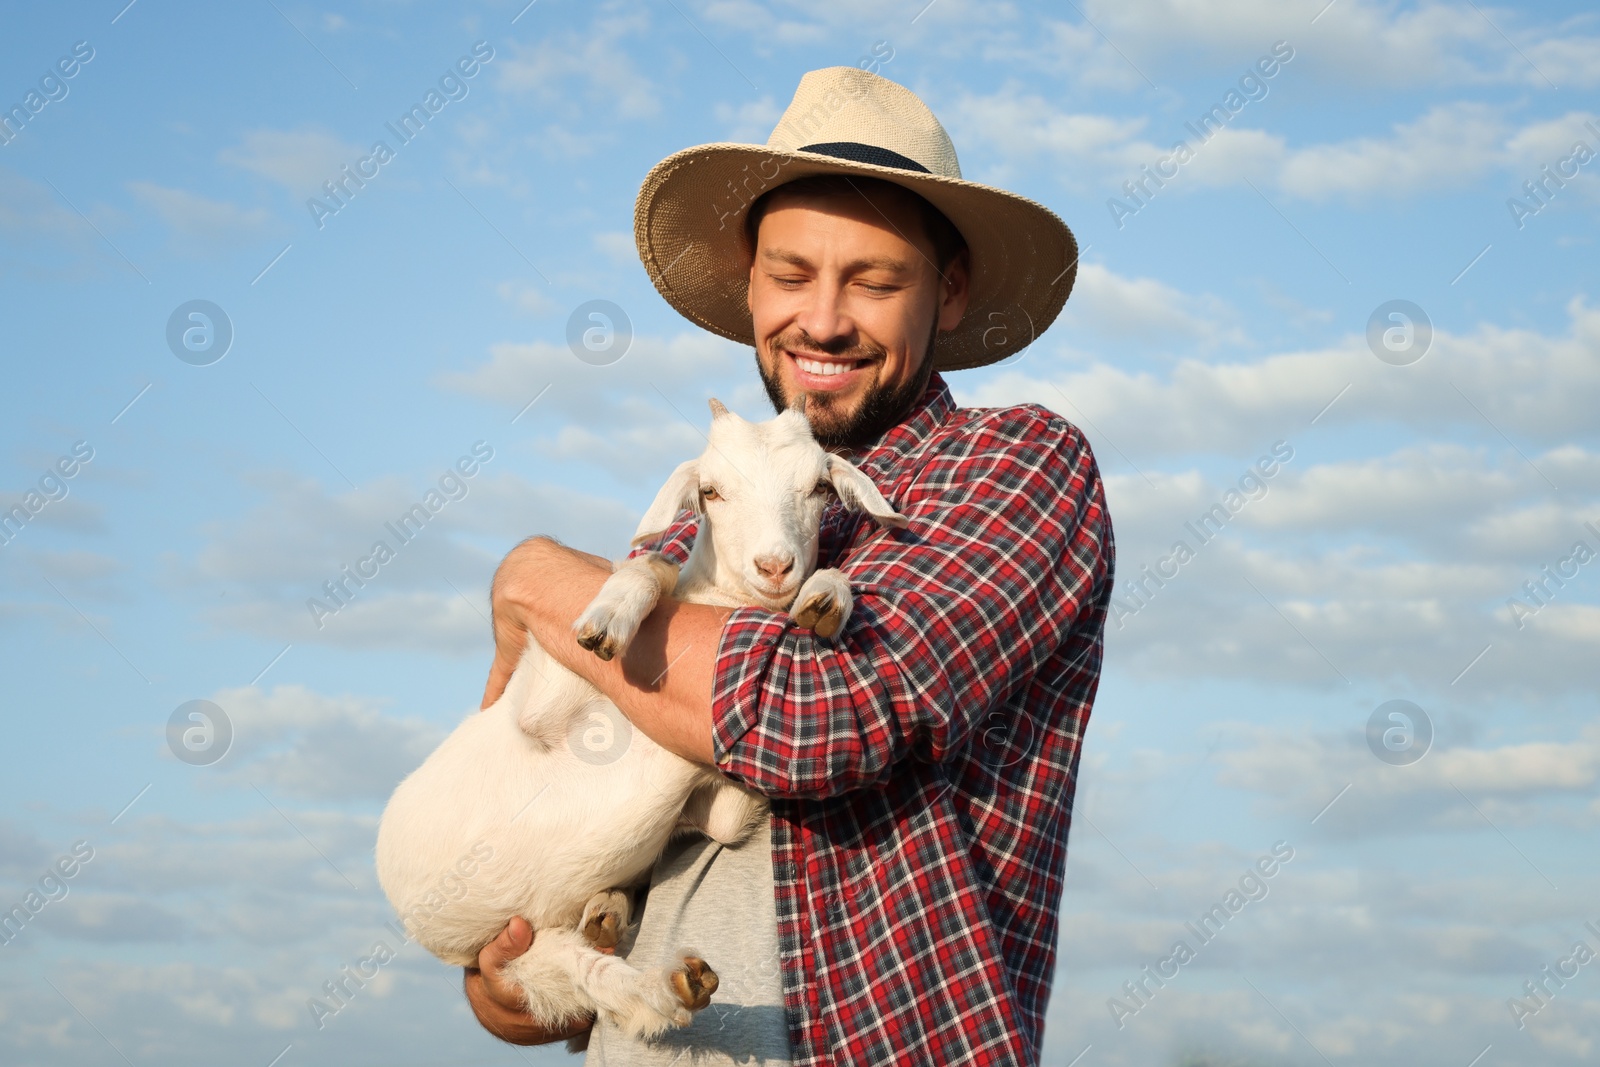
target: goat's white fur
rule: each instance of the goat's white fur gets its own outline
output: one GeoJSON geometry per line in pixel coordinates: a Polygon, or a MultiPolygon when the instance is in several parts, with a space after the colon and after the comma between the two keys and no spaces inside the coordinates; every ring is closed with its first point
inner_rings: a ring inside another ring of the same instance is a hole
{"type": "MultiPolygon", "coordinates": [[[[525,918],[535,931],[533,947],[505,967],[536,1021],[553,1028],[589,1012],[602,1012],[635,1038],[688,1024],[715,987],[715,975],[686,947],[664,966],[647,967],[597,951],[590,938],[603,918],[613,935],[629,923],[629,900],[616,888],[644,884],[662,849],[678,830],[698,830],[727,845],[744,840],[766,815],[766,798],[708,767],[671,754],[636,729],[591,685],[559,664],[532,637],[503,694],[489,709],[470,715],[394,793],[380,822],[376,854],[379,881],[414,939],[446,963],[469,967],[514,914],[525,918]],[[610,730],[608,746],[583,743],[610,730]]],[[[715,402],[706,453],[679,466],[642,518],[634,543],[660,533],[684,506],[702,515],[701,528],[681,573],[659,552],[621,563],[574,626],[582,644],[607,658],[624,651],[662,595],[705,604],[793,609],[799,623],[828,638],[842,630],[850,609],[849,585],[838,570],[816,571],[817,529],[828,490],[887,526],[906,524],[862,473],[814,443],[800,403],[765,423],[747,423],[715,402]]]]}

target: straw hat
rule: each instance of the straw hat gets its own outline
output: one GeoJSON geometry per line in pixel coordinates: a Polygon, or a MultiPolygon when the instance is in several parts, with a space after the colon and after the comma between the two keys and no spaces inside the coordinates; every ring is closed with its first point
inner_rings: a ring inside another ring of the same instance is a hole
{"type": "Polygon", "coordinates": [[[971,296],[961,323],[955,330],[938,332],[934,350],[934,369],[953,370],[995,363],[1021,350],[1055,320],[1075,280],[1078,252],[1072,232],[1056,214],[1034,201],[1001,189],[963,180],[954,148],[940,123],[917,96],[899,84],[856,67],[838,66],[807,72],[766,145],[712,143],[678,151],[657,164],[643,181],[635,206],[634,233],[641,260],[662,297],[692,322],[731,340],[754,346],[753,328],[746,300],[750,254],[745,245],[744,220],[750,203],[767,190],[796,179],[817,174],[861,175],[885,179],[915,191],[945,214],[966,240],[971,256],[971,296]]]}

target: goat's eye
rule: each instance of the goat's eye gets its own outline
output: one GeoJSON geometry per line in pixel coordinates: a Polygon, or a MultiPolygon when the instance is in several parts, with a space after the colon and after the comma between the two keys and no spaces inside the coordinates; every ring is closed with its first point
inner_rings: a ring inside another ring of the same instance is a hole
{"type": "Polygon", "coordinates": [[[700,492],[703,499],[707,501],[716,501],[722,498],[714,486],[707,485],[701,487],[700,492]]]}
{"type": "Polygon", "coordinates": [[[825,495],[831,493],[833,489],[832,483],[826,479],[822,479],[817,482],[812,490],[813,495],[825,495]]]}

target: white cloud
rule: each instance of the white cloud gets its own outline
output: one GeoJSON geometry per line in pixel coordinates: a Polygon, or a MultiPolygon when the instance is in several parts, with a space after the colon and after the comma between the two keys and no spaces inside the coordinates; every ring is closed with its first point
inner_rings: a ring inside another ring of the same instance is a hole
{"type": "Polygon", "coordinates": [[[1475,832],[1485,829],[1485,823],[1526,828],[1542,824],[1559,829],[1594,829],[1600,812],[1583,807],[1600,785],[1600,732],[1591,724],[1580,727],[1575,737],[1484,746],[1434,744],[1420,760],[1398,768],[1375,760],[1358,728],[1342,734],[1293,732],[1267,727],[1237,727],[1233,736],[1247,743],[1218,752],[1217,784],[1260,794],[1267,802],[1315,813],[1339,797],[1327,813],[1327,832],[1343,835],[1400,835],[1475,832]],[[1385,820],[1384,812],[1406,812],[1404,821],[1385,820]]]}
{"type": "Polygon", "coordinates": [[[1194,470],[1106,476],[1106,493],[1117,536],[1117,579],[1107,639],[1110,658],[1152,678],[1276,679],[1312,687],[1382,684],[1474,702],[1545,700],[1584,693],[1581,665],[1600,648],[1600,611],[1593,592],[1600,565],[1600,536],[1584,523],[1600,520],[1600,452],[1583,452],[1583,465],[1566,449],[1572,496],[1558,501],[1512,452],[1435,443],[1402,447],[1373,459],[1319,460],[1315,444],[1300,440],[1286,461],[1266,455],[1268,475],[1248,473],[1255,457],[1246,453],[1218,479],[1194,470]],[[1530,579],[1548,586],[1536,601],[1524,589],[1530,579]],[[1545,578],[1544,566],[1560,571],[1555,580],[1545,578]],[[1467,682],[1451,684],[1471,666],[1467,682]]]}
{"type": "MultiPolygon", "coordinates": [[[[815,0],[809,3],[786,0],[761,5],[750,0],[709,0],[699,6],[697,14],[712,23],[745,32],[749,39],[749,48],[758,55],[769,56],[781,50],[858,41],[860,56],[870,58],[873,39],[863,27],[888,26],[898,28],[908,17],[894,0],[815,0]]],[[[960,12],[958,19],[972,18],[972,9],[960,0],[939,0],[960,12]]],[[[1011,12],[1009,4],[989,4],[990,17],[1004,17],[1011,12]]],[[[859,61],[856,54],[838,54],[834,62],[845,66],[859,61]]]]}
{"type": "Polygon", "coordinates": [[[220,161],[254,173],[278,184],[295,196],[318,194],[323,183],[338,176],[341,167],[354,163],[368,153],[366,149],[319,127],[309,125],[292,130],[256,129],[245,134],[238,145],[225,148],[218,155],[220,161]]]}
{"type": "Polygon", "coordinates": [[[523,312],[535,316],[541,316],[560,309],[560,305],[545,293],[542,287],[510,280],[496,284],[496,293],[504,300],[523,312]]]}
{"type": "Polygon", "coordinates": [[[622,360],[599,367],[580,361],[566,345],[539,341],[523,344],[505,342],[492,345],[488,361],[470,369],[444,373],[436,379],[441,386],[504,405],[514,412],[536,396],[541,397],[526,419],[542,429],[536,450],[567,465],[585,463],[602,469],[625,485],[655,487],[679,460],[698,454],[704,447],[703,427],[710,421],[706,401],[714,396],[736,411],[755,419],[770,417],[770,404],[754,370],[752,349],[695,330],[666,338],[636,335],[622,360]]]}
{"type": "Polygon", "coordinates": [[[283,685],[268,693],[252,686],[217,691],[209,698],[227,713],[234,729],[234,746],[217,766],[220,777],[237,786],[258,786],[275,800],[285,797],[314,802],[385,801],[402,778],[418,767],[447,732],[431,721],[416,717],[398,718],[384,713],[375,701],[358,697],[322,695],[299,685],[283,685]]]}
{"type": "Polygon", "coordinates": [[[1284,160],[1277,181],[1282,189],[1304,198],[1318,200],[1337,194],[1401,193],[1467,183],[1500,160],[1506,125],[1493,109],[1479,104],[1462,103],[1435,107],[1414,123],[1396,125],[1390,138],[1361,138],[1333,145],[1312,146],[1292,153],[1284,160]]]}
{"type": "Polygon", "coordinates": [[[1600,156],[1600,112],[1574,111],[1553,119],[1531,123],[1515,133],[1505,142],[1504,155],[1510,182],[1516,195],[1528,201],[1523,182],[1529,182],[1542,187],[1541,196],[1553,197],[1570,188],[1593,201],[1600,196],[1600,181],[1595,180],[1595,172],[1600,166],[1592,156],[1589,163],[1582,164],[1574,150],[1581,144],[1596,156],[1600,156]],[[1571,174],[1574,167],[1578,168],[1578,175],[1571,174]],[[1568,172],[1564,179],[1560,172],[1564,169],[1568,172]]]}
{"type": "Polygon", "coordinates": [[[175,244],[184,251],[201,253],[232,248],[262,232],[270,223],[270,214],[262,208],[246,209],[229,202],[213,200],[186,190],[165,187],[147,182],[130,182],[129,188],[138,200],[155,213],[172,232],[175,244]]]}
{"type": "MultiPolygon", "coordinates": [[[[1177,0],[1131,5],[1092,0],[1082,5],[1084,20],[1105,35],[1087,33],[1077,18],[1052,26],[1055,49],[1023,59],[1074,76],[1088,58],[1084,79],[1104,80],[1119,62],[1126,68],[1130,60],[1159,84],[1172,68],[1186,73],[1224,63],[1245,65],[1283,38],[1297,51],[1291,70],[1326,83],[1371,87],[1506,84],[1545,89],[1594,85],[1600,78],[1600,37],[1583,32],[1583,23],[1565,25],[1535,20],[1523,12],[1480,5],[1428,2],[1403,8],[1373,0],[1340,0],[1309,22],[1323,5],[1308,9],[1260,0],[1229,0],[1201,5],[1177,0]]],[[[1021,59],[1025,40],[1019,35],[1010,41],[1021,59]]]]}
{"type": "Polygon", "coordinates": [[[992,94],[963,93],[942,111],[941,117],[958,147],[980,141],[993,145],[1002,157],[1033,159],[1042,157],[1072,164],[1069,173],[1133,170],[1142,162],[1151,162],[1164,152],[1149,141],[1136,140],[1148,128],[1147,118],[1116,118],[1104,115],[1064,112],[1042,95],[1024,93],[1015,82],[992,94]]]}
{"type": "Polygon", "coordinates": [[[174,582],[188,590],[228,589],[225,605],[213,593],[201,596],[209,622],[274,640],[329,644],[347,648],[404,649],[438,655],[482,653],[490,636],[484,592],[501,555],[524,537],[543,532],[585,549],[612,556],[624,553],[638,514],[615,501],[553,486],[534,484],[494,464],[509,464],[512,457],[501,452],[465,484],[465,495],[445,502],[425,524],[398,525],[436,484],[389,477],[348,492],[330,493],[314,481],[275,475],[255,478],[264,498],[261,504],[239,515],[217,520],[206,526],[207,541],[191,560],[168,559],[174,582]],[[382,543],[393,558],[381,560],[376,546],[382,543]]]}
{"type": "Polygon", "coordinates": [[[1462,101],[1437,105],[1411,121],[1394,123],[1386,135],[1293,146],[1284,135],[1242,124],[1257,121],[1253,105],[1203,140],[1178,117],[1160,121],[1063,111],[1043,96],[1021,93],[1013,83],[990,95],[963,94],[947,110],[947,119],[956,143],[990,145],[997,157],[1010,161],[1046,161],[1060,182],[1078,192],[1113,195],[1136,207],[1135,197],[1165,197],[1175,190],[1243,186],[1246,181],[1310,201],[1390,199],[1467,185],[1495,172],[1510,177],[1513,190],[1523,179],[1538,178],[1541,167],[1567,158],[1578,140],[1600,153],[1600,139],[1585,123],[1598,121],[1590,111],[1570,111],[1558,117],[1530,119],[1515,127],[1505,106],[1462,101]],[[1174,148],[1182,140],[1193,156],[1178,166],[1174,148]]]}
{"type": "Polygon", "coordinates": [[[413,479],[390,475],[348,491],[331,492],[314,480],[273,473],[250,476],[262,503],[240,514],[216,519],[205,528],[207,541],[191,559],[168,558],[174,583],[190,591],[226,587],[228,597],[203,596],[205,616],[216,625],[275,640],[323,643],[346,648],[403,648],[452,655],[481,653],[489,636],[483,592],[502,554],[519,540],[540,532],[608,557],[624,554],[641,510],[674,463],[703,449],[702,423],[710,421],[704,398],[715,393],[734,409],[755,414],[768,403],[739,346],[699,332],[667,338],[636,337],[622,362],[602,367],[582,363],[565,345],[497,343],[486,363],[439,376],[439,384],[522,412],[514,437],[529,443],[491,442],[497,456],[453,489],[459,499],[435,498],[432,518],[402,539],[396,532],[402,517],[441,483],[438,470],[413,479]],[[530,482],[516,472],[518,447],[560,461],[555,470],[569,472],[582,463],[605,471],[629,489],[627,502],[579,489],[530,482]],[[380,542],[394,558],[378,559],[380,542]]]}
{"type": "Polygon", "coordinates": [[[1202,348],[1224,341],[1236,344],[1244,340],[1242,330],[1224,321],[1234,317],[1229,309],[1214,297],[1193,297],[1150,277],[1129,278],[1116,274],[1100,264],[1087,262],[1080,264],[1071,299],[1066,303],[1056,330],[1076,336],[1080,330],[1087,330],[1115,342],[1173,343],[1202,348]]]}
{"type": "Polygon", "coordinates": [[[486,577],[476,582],[456,582],[462,593],[448,589],[411,592],[367,590],[342,606],[319,587],[307,584],[308,596],[298,600],[262,595],[209,611],[209,621],[236,631],[276,640],[292,638],[304,643],[320,643],[347,650],[404,650],[438,656],[482,656],[492,651],[486,577]],[[316,597],[317,609],[307,607],[311,597],[316,597]]]}
{"type": "Polygon", "coordinates": [[[618,119],[646,119],[661,112],[661,87],[639,68],[631,54],[628,39],[647,35],[651,29],[651,17],[640,11],[624,17],[612,16],[598,18],[584,30],[542,36],[534,43],[508,42],[505,56],[496,60],[493,73],[502,91],[528,93],[545,104],[570,111],[574,102],[572,96],[575,85],[592,103],[610,105],[618,119]]]}
{"type": "Polygon", "coordinates": [[[1398,536],[1435,535],[1446,530],[1465,532],[1472,522],[1502,517],[1504,509],[1523,499],[1526,492],[1522,471],[1503,462],[1497,465],[1488,462],[1483,450],[1448,444],[1432,444],[1419,447],[1406,447],[1378,458],[1323,463],[1285,479],[1276,489],[1272,508],[1262,513],[1260,522],[1271,528],[1311,531],[1371,531],[1398,536]]]}
{"type": "Polygon", "coordinates": [[[726,132],[718,139],[738,143],[765,144],[781,116],[783,109],[771,96],[764,96],[757,100],[746,102],[738,105],[718,104],[713,107],[713,115],[724,124],[726,132]]]}
{"type": "Polygon", "coordinates": [[[42,918],[53,935],[106,945],[133,942],[159,942],[180,940],[190,928],[185,917],[170,909],[132,895],[114,893],[81,893],[70,895],[42,918]]]}
{"type": "Polygon", "coordinates": [[[48,186],[25,177],[5,167],[0,167],[0,231],[12,235],[40,234],[61,237],[81,236],[87,229],[80,218],[61,202],[48,186]]]}
{"type": "Polygon", "coordinates": [[[1591,19],[1573,19],[1563,31],[1526,41],[1521,48],[1532,70],[1521,70],[1525,84],[1542,89],[1548,87],[1547,78],[1560,88],[1589,87],[1595,85],[1600,70],[1600,36],[1582,33],[1578,27],[1594,24],[1591,19]]]}
{"type": "Polygon", "coordinates": [[[698,427],[670,410],[629,397],[614,412],[616,423],[608,428],[569,424],[560,428],[551,439],[541,440],[537,446],[541,453],[558,461],[593,464],[602,467],[624,482],[653,488],[659,484],[663,472],[655,461],[658,456],[689,458],[705,449],[705,437],[698,427]]]}
{"type": "Polygon", "coordinates": [[[80,283],[102,264],[114,271],[138,278],[132,267],[106,245],[104,234],[114,234],[125,225],[125,219],[102,203],[80,203],[89,218],[81,217],[50,187],[0,165],[0,249],[0,276],[14,275],[23,280],[53,284],[80,283]]]}
{"type": "MultiPolygon", "coordinates": [[[[1262,146],[1252,173],[1273,182],[1284,192],[1307,200],[1388,198],[1467,186],[1492,173],[1506,176],[1508,186],[1520,193],[1521,180],[1540,180],[1542,166],[1555,166],[1572,155],[1574,145],[1581,140],[1592,152],[1600,153],[1600,139],[1595,132],[1596,114],[1574,110],[1558,117],[1530,120],[1518,128],[1512,125],[1505,108],[1469,102],[1437,105],[1413,121],[1394,124],[1388,136],[1370,136],[1288,150],[1281,139],[1271,138],[1276,147],[1262,146]]],[[[1221,135],[1195,159],[1198,168],[1223,139],[1221,135]]],[[[1579,178],[1575,184],[1592,192],[1594,184],[1579,178]]]]}
{"type": "Polygon", "coordinates": [[[641,374],[669,388],[723,379],[751,357],[748,350],[706,333],[685,331],[668,339],[636,334],[623,357],[615,362],[599,367],[580,360],[566,345],[539,341],[523,344],[504,342],[491,345],[489,361],[467,371],[446,372],[437,379],[441,386],[498,403],[522,405],[548,387],[574,410],[591,408],[605,395],[637,388],[641,374]]]}
{"type": "Polygon", "coordinates": [[[57,551],[41,550],[31,554],[31,561],[53,581],[66,589],[101,601],[127,599],[119,580],[129,571],[126,564],[112,556],[85,550],[57,551]]]}
{"type": "Polygon", "coordinates": [[[7,819],[0,819],[0,871],[4,871],[8,878],[21,883],[32,882],[54,857],[49,845],[28,829],[7,819]]]}
{"type": "Polygon", "coordinates": [[[1442,696],[1474,705],[1555,701],[1584,693],[1584,665],[1600,653],[1591,605],[1572,602],[1588,625],[1576,626],[1555,606],[1546,606],[1521,629],[1505,604],[1535,572],[1469,556],[1427,563],[1371,544],[1379,538],[1357,534],[1324,551],[1306,543],[1276,543],[1269,549],[1242,530],[1203,540],[1175,525],[1166,544],[1140,551],[1136,541],[1119,559],[1115,600],[1107,630],[1108,656],[1148,677],[1175,680],[1218,679],[1304,686],[1315,692],[1372,686],[1442,696]],[[1177,541],[1186,543],[1193,558],[1175,568],[1169,558],[1177,541]]]}
{"type": "MultiPolygon", "coordinates": [[[[1195,186],[1226,187],[1243,187],[1246,181],[1258,183],[1270,182],[1286,156],[1285,142],[1281,136],[1248,127],[1228,126],[1214,133],[1188,164],[1184,165],[1175,179],[1180,189],[1191,177],[1195,186]]],[[[1146,157],[1141,163],[1152,167],[1169,153],[1164,152],[1158,157],[1146,157]]],[[[1187,138],[1194,145],[1197,139],[1187,138]]],[[[1162,168],[1171,171],[1171,164],[1162,168]]],[[[1144,177],[1142,172],[1136,178],[1144,177]]]]}
{"type": "Polygon", "coordinates": [[[624,267],[631,267],[638,263],[638,252],[632,232],[608,231],[594,234],[592,238],[595,247],[613,264],[624,267]]]}
{"type": "Polygon", "coordinates": [[[964,401],[982,404],[1039,402],[1076,421],[1080,411],[1092,436],[1131,450],[1132,459],[1184,453],[1241,454],[1278,438],[1304,435],[1319,412],[1318,425],[1393,424],[1424,431],[1460,426],[1495,432],[1482,421],[1522,442],[1561,446],[1593,434],[1593,413],[1600,401],[1600,312],[1577,297],[1568,303],[1569,330],[1564,336],[1481,324],[1470,334],[1450,334],[1436,328],[1428,355],[1408,367],[1393,367],[1376,359],[1362,337],[1350,337],[1326,349],[1272,355],[1251,363],[1208,363],[1186,358],[1164,375],[1101,363],[1082,370],[1053,375],[1037,342],[1025,359],[962,390],[964,401]]]}

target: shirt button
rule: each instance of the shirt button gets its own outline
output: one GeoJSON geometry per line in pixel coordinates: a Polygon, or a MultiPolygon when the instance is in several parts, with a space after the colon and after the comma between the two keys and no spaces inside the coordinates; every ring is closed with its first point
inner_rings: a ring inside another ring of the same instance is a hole
{"type": "Polygon", "coordinates": [[[728,765],[731,761],[731,752],[724,754],[718,761],[719,765],[728,765]]]}

